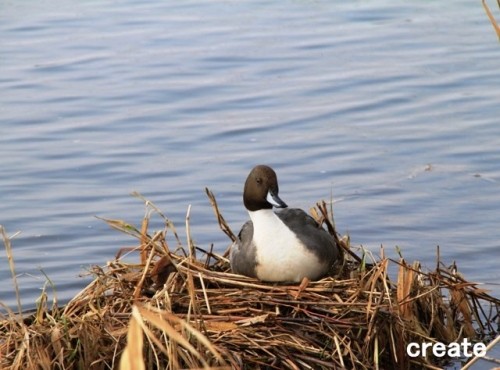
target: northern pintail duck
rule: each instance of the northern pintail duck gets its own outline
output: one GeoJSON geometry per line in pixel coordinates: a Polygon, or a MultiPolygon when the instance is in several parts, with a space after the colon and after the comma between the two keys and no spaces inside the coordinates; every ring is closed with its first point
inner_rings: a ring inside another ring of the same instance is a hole
{"type": "Polygon", "coordinates": [[[311,280],[316,280],[324,276],[339,257],[339,250],[332,236],[317,223],[314,219],[301,209],[287,208],[287,204],[278,196],[278,183],[276,174],[272,168],[264,165],[258,165],[252,169],[245,183],[243,196],[244,204],[250,216],[250,220],[244,224],[237,239],[231,247],[230,259],[232,272],[271,282],[299,282],[305,277],[311,280]],[[273,207],[285,209],[277,213],[273,212],[273,207]]]}

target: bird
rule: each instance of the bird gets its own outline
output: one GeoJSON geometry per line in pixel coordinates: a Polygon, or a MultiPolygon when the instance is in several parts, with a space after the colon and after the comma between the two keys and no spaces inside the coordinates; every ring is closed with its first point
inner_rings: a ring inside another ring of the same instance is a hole
{"type": "Polygon", "coordinates": [[[232,272],[238,274],[256,278],[262,281],[273,282],[300,282],[305,278],[312,280],[317,280],[325,276],[340,255],[339,247],[332,236],[304,211],[297,208],[288,208],[287,204],[279,197],[279,190],[277,176],[274,170],[266,165],[257,165],[250,172],[245,182],[243,194],[243,203],[248,212],[250,219],[242,227],[237,238],[230,247],[230,263],[232,272]],[[273,207],[283,209],[275,214],[273,207]]]}

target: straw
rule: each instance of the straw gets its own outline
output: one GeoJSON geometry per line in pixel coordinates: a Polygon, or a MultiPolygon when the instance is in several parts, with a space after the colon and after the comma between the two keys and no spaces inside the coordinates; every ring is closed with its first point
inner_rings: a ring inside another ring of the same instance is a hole
{"type": "MultiPolygon", "coordinates": [[[[408,359],[405,346],[411,342],[436,342],[449,343],[466,337],[470,340],[487,342],[497,336],[500,301],[461,276],[456,268],[448,268],[438,259],[435,270],[425,271],[418,262],[410,264],[403,259],[374,258],[368,250],[350,245],[349,236],[340,237],[335,229],[332,215],[323,201],[311,212],[334,236],[344,252],[341,262],[332,267],[330,275],[318,281],[303,280],[300,284],[272,284],[232,273],[227,258],[213,251],[213,244],[205,250],[190,238],[190,207],[186,215],[187,240],[186,247],[179,244],[172,249],[164,238],[169,231],[176,233],[172,222],[151,202],[136,194],[146,202],[146,213],[138,228],[121,220],[106,220],[111,227],[130,234],[139,244],[128,249],[130,253],[137,253],[138,263],[125,262],[120,256],[103,267],[93,267],[94,280],[63,307],[56,308],[41,303],[35,317],[27,315],[21,322],[13,312],[0,320],[0,367],[15,369],[53,368],[66,369],[151,368],[174,369],[186,368],[221,369],[314,369],[435,368],[443,365],[443,360],[432,356],[408,359]],[[165,223],[165,229],[157,232],[148,230],[151,217],[160,217],[165,223]],[[397,271],[396,280],[391,280],[391,271],[397,271]]],[[[221,229],[232,241],[235,236],[223,218],[212,193],[206,189],[221,229]]]]}
{"type": "MultiPolygon", "coordinates": [[[[486,0],[482,0],[482,4],[484,8],[488,18],[489,18],[490,22],[492,25],[499,40],[500,40],[500,26],[496,21],[493,15],[486,2],[486,0]]],[[[497,3],[500,9],[500,0],[497,0],[497,3]]]]}

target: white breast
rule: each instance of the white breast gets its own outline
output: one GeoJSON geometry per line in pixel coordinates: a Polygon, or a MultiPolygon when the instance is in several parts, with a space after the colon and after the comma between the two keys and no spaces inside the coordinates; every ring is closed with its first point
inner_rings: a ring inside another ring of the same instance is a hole
{"type": "Polygon", "coordinates": [[[253,225],[253,241],[257,250],[256,256],[258,264],[256,270],[257,276],[260,280],[269,281],[286,281],[299,282],[305,277],[313,280],[325,273],[326,264],[321,262],[313,253],[309,251],[297,237],[270,208],[256,211],[249,212],[253,225]]]}

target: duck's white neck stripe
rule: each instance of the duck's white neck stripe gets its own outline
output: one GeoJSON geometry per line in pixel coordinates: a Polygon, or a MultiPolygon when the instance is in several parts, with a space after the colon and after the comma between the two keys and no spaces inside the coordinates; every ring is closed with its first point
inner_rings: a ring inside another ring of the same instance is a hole
{"type": "Polygon", "coordinates": [[[267,201],[271,204],[276,207],[281,207],[281,205],[276,202],[273,197],[270,191],[268,191],[266,198],[267,201]]]}
{"type": "MultiPolygon", "coordinates": [[[[272,209],[262,209],[255,211],[249,211],[249,215],[253,223],[254,229],[254,239],[259,239],[263,238],[271,240],[275,239],[280,233],[290,234],[295,237],[295,235],[279,218],[272,209]]],[[[289,235],[286,236],[290,237],[289,235]]]]}

